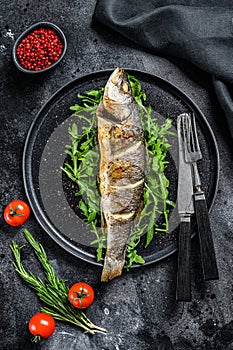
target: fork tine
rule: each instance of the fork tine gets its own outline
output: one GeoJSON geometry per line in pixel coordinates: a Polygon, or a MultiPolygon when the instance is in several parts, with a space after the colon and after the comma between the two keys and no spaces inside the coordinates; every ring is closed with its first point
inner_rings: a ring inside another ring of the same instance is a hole
{"type": "Polygon", "coordinates": [[[188,113],[187,118],[187,122],[188,128],[187,126],[188,134],[189,150],[190,154],[193,150],[193,141],[192,126],[190,116],[188,113]]]}
{"type": "Polygon", "coordinates": [[[194,126],[194,122],[192,114],[190,117],[190,131],[191,147],[191,151],[194,152],[196,151],[196,144],[197,146],[196,140],[196,136],[194,126]]]}
{"type": "Polygon", "coordinates": [[[185,152],[187,155],[187,152],[191,152],[190,134],[190,119],[188,114],[184,114],[182,120],[182,125],[184,141],[185,147],[185,152]]]}
{"type": "Polygon", "coordinates": [[[191,116],[192,128],[193,133],[194,141],[193,139],[194,149],[195,151],[200,152],[200,146],[199,144],[197,132],[195,119],[195,115],[193,112],[191,116]]]}

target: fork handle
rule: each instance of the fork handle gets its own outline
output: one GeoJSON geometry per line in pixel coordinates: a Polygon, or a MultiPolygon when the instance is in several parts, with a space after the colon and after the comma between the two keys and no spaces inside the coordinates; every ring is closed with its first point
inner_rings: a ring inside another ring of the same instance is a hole
{"type": "Polygon", "coordinates": [[[177,280],[176,299],[178,301],[191,301],[191,287],[190,264],[190,260],[191,238],[191,227],[190,216],[183,216],[181,218],[179,231],[178,262],[177,280]]]}
{"type": "Polygon", "coordinates": [[[205,195],[203,191],[198,191],[194,193],[194,198],[196,218],[197,222],[201,257],[204,280],[215,280],[219,278],[218,270],[217,266],[214,246],[208,211],[206,203],[205,195]]]}

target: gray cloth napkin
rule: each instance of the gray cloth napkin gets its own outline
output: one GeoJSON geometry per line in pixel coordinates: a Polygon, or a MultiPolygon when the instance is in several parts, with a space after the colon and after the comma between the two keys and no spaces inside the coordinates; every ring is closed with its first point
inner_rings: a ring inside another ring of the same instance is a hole
{"type": "Polygon", "coordinates": [[[213,80],[216,93],[227,117],[230,133],[233,138],[233,103],[230,91],[233,84],[233,0],[192,0],[188,1],[168,0],[98,0],[96,6],[93,19],[113,29],[132,41],[151,52],[179,57],[189,61],[213,76],[213,80]]]}

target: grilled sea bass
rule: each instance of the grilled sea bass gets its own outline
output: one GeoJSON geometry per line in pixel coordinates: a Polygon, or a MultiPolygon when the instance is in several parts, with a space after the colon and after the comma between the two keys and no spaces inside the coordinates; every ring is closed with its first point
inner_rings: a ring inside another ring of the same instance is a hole
{"type": "Polygon", "coordinates": [[[145,176],[146,162],[146,151],[142,127],[140,120],[138,108],[132,94],[131,88],[126,74],[121,68],[117,68],[110,77],[106,85],[103,100],[98,107],[97,112],[98,138],[100,153],[99,186],[101,197],[101,204],[102,228],[107,238],[107,246],[103,270],[101,280],[105,282],[112,279],[117,276],[121,275],[125,260],[126,247],[135,224],[136,219],[140,213],[143,203],[143,192],[145,176]]]}

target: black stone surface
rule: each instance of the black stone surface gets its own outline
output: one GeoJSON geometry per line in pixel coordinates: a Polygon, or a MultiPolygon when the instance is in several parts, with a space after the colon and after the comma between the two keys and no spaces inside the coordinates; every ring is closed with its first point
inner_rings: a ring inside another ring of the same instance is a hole
{"type": "MultiPolygon", "coordinates": [[[[87,314],[95,323],[108,329],[107,335],[98,334],[91,336],[77,328],[58,321],[54,336],[36,345],[31,343],[27,325],[31,316],[40,310],[42,305],[35,294],[16,274],[12,265],[13,260],[9,245],[13,239],[20,243],[25,243],[22,232],[23,228],[12,228],[5,223],[2,214],[0,218],[0,295],[1,309],[0,332],[0,350],[28,350],[32,349],[55,350],[61,349],[104,350],[146,349],[163,350],[233,350],[233,308],[232,255],[233,243],[232,226],[233,222],[232,215],[233,208],[232,189],[233,185],[232,146],[223,113],[216,99],[212,85],[211,77],[187,62],[169,57],[156,56],[139,50],[136,46],[106,28],[92,25],[92,16],[95,5],[95,0],[77,1],[40,1],[12,0],[11,2],[1,1],[0,67],[1,71],[0,158],[0,206],[1,214],[8,202],[19,197],[26,200],[21,169],[23,147],[28,130],[37,113],[50,96],[66,83],[81,75],[103,69],[114,68],[118,65],[135,69],[140,69],[157,75],[170,81],[190,96],[198,105],[210,123],[218,143],[221,165],[218,192],[210,217],[215,243],[220,276],[219,281],[206,282],[202,279],[197,237],[192,240],[192,303],[176,303],[175,295],[177,256],[176,254],[158,263],[133,270],[107,284],[100,284],[101,268],[86,263],[70,255],[51,240],[39,225],[33,215],[25,225],[45,247],[48,257],[59,276],[67,280],[70,285],[77,280],[84,280],[93,285],[96,293],[95,303],[87,310],[87,314]],[[68,45],[66,56],[60,65],[46,75],[34,77],[22,75],[13,65],[11,51],[15,40],[23,30],[34,23],[43,20],[50,21],[62,27],[67,37],[68,45]]],[[[30,248],[24,248],[24,259],[26,266],[42,277],[40,268],[30,248]]]]}

